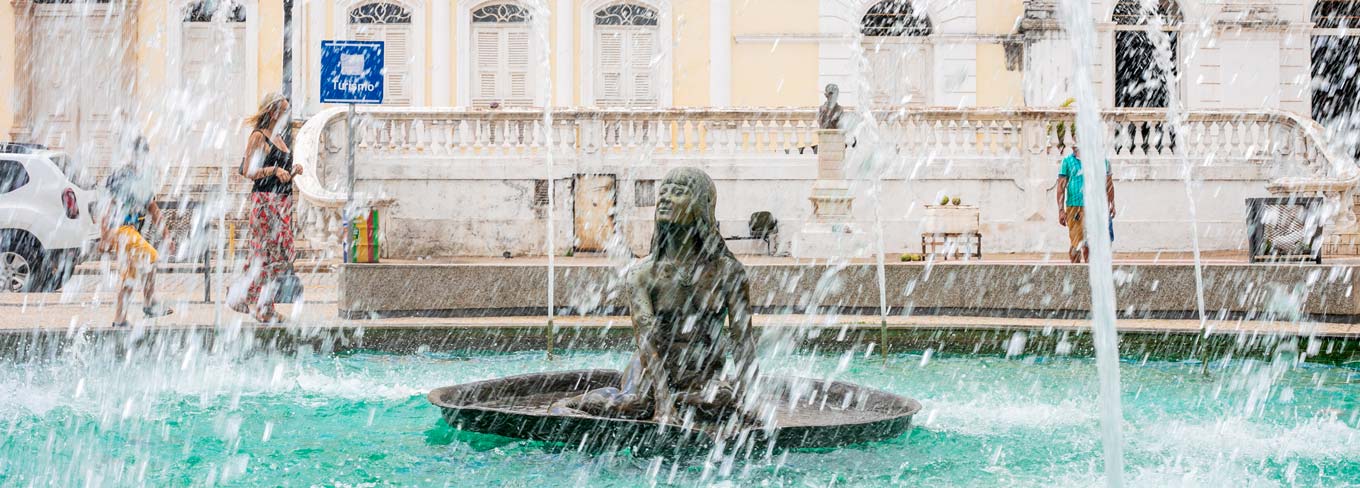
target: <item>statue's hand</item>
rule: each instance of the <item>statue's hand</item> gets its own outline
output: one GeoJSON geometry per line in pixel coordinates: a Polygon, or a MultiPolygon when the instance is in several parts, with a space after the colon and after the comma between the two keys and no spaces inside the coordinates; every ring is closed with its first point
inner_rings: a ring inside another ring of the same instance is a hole
{"type": "Polygon", "coordinates": [[[712,419],[722,417],[730,414],[737,408],[736,394],[730,384],[724,382],[702,389],[679,392],[674,395],[674,403],[683,408],[692,408],[703,417],[712,419]]]}
{"type": "Polygon", "coordinates": [[[634,325],[647,330],[650,330],[656,327],[656,318],[650,314],[638,314],[633,317],[634,325]]]}
{"type": "Polygon", "coordinates": [[[668,423],[673,416],[674,412],[674,406],[672,402],[658,394],[654,398],[654,406],[652,420],[659,423],[668,423]]]}

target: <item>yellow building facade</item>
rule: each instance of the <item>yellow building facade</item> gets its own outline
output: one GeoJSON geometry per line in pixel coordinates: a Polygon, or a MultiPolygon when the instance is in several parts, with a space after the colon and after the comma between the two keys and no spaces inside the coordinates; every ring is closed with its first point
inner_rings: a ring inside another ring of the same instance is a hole
{"type": "MultiPolygon", "coordinates": [[[[1021,71],[1008,65],[1003,45],[1023,10],[1023,0],[930,1],[829,0],[296,0],[293,4],[293,99],[301,117],[325,108],[318,100],[319,44],[326,39],[370,39],[387,41],[387,104],[396,105],[482,108],[505,107],[774,107],[818,105],[824,84],[839,83],[845,105],[909,106],[1014,106],[1022,104],[1021,71]]],[[[0,4],[0,88],[0,123],[13,139],[73,147],[72,141],[91,141],[95,159],[106,159],[116,126],[134,119],[160,139],[187,131],[213,146],[212,132],[249,113],[263,93],[279,90],[283,83],[284,0],[10,0],[0,4]]]]}

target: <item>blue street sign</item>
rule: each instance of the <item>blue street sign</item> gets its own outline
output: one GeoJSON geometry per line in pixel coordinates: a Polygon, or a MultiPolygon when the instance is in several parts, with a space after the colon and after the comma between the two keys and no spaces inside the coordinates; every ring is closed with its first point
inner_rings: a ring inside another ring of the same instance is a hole
{"type": "Polygon", "coordinates": [[[382,104],[384,95],[384,43],[380,41],[322,41],[320,87],[321,103],[382,104]]]}

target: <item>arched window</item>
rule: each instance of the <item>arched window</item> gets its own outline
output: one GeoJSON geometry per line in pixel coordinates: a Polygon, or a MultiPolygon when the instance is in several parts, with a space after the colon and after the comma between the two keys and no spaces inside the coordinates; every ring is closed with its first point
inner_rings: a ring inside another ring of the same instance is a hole
{"type": "Polygon", "coordinates": [[[472,104],[477,107],[487,107],[492,105],[525,107],[532,106],[534,98],[532,70],[533,49],[529,10],[520,5],[512,3],[495,3],[474,9],[471,14],[473,47],[472,52],[473,77],[472,84],[472,104]]]}
{"type": "Polygon", "coordinates": [[[401,6],[389,3],[368,3],[354,8],[350,12],[350,24],[411,24],[412,16],[410,12],[401,6]]]}
{"type": "Polygon", "coordinates": [[[1115,107],[1167,107],[1170,74],[1174,74],[1178,69],[1178,30],[1183,20],[1179,5],[1173,0],[1160,0],[1156,13],[1147,11],[1140,0],[1119,0],[1115,6],[1111,18],[1117,26],[1114,36],[1115,46],[1115,107]],[[1161,29],[1168,35],[1172,73],[1166,73],[1156,65],[1156,49],[1149,31],[1154,17],[1161,20],[1161,29]]]}
{"type": "Polygon", "coordinates": [[[393,105],[410,105],[413,97],[411,67],[413,62],[412,55],[412,15],[409,10],[398,4],[385,2],[367,2],[354,7],[349,11],[348,20],[353,40],[384,41],[384,104],[393,105]]]}
{"type": "Polygon", "coordinates": [[[181,12],[179,75],[181,89],[202,103],[192,105],[187,114],[191,147],[210,147],[221,141],[228,145],[225,150],[236,154],[244,137],[234,137],[240,122],[255,106],[248,45],[247,14],[244,6],[232,0],[199,0],[187,3],[181,12]]]}
{"type": "Polygon", "coordinates": [[[932,23],[925,13],[917,11],[910,0],[885,0],[872,5],[861,18],[860,33],[864,36],[863,47],[867,63],[870,103],[881,106],[928,105],[930,64],[932,49],[928,37],[933,31],[932,23]]]}
{"type": "Polygon", "coordinates": [[[624,3],[607,6],[594,12],[595,41],[594,46],[594,100],[597,105],[608,107],[654,107],[658,105],[657,82],[659,76],[658,43],[659,32],[657,11],[644,6],[624,3]]]}
{"type": "Polygon", "coordinates": [[[870,7],[861,20],[861,34],[865,36],[929,36],[932,32],[932,26],[928,18],[921,14],[917,14],[909,0],[884,0],[870,7]]]}
{"type": "Polygon", "coordinates": [[[472,22],[493,23],[526,23],[531,19],[528,10],[519,5],[511,4],[494,4],[479,8],[472,13],[472,22]]]}
{"type": "Polygon", "coordinates": [[[624,4],[618,4],[605,7],[595,12],[595,25],[624,26],[658,26],[657,12],[642,5],[624,4]]]}

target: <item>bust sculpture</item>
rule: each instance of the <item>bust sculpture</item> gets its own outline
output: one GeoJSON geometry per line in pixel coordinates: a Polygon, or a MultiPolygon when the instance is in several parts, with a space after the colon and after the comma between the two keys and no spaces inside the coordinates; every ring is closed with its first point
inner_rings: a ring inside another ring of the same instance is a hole
{"type": "Polygon", "coordinates": [[[692,410],[696,419],[714,420],[736,414],[750,420],[753,407],[743,402],[743,394],[756,376],[754,332],[751,325],[749,286],[743,265],[730,252],[720,234],[715,214],[716,190],[713,181],[703,171],[693,168],[671,169],[659,187],[650,255],[632,267],[627,274],[628,298],[637,349],[619,387],[602,388],[555,402],[551,409],[556,414],[579,411],[599,416],[679,420],[692,410]]]}
{"type": "Polygon", "coordinates": [[[824,92],[826,99],[825,103],[818,108],[817,115],[818,129],[840,129],[842,116],[844,111],[842,106],[838,102],[839,89],[837,85],[833,83],[826,85],[824,92]]]}

